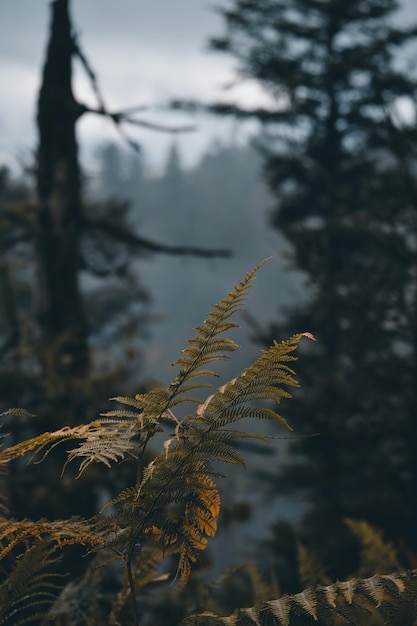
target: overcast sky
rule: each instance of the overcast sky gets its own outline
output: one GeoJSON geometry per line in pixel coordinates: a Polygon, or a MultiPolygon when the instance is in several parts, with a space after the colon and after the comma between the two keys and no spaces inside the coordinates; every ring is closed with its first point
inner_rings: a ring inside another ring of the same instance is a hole
{"type": "MultiPolygon", "coordinates": [[[[210,0],[71,0],[71,13],[82,47],[96,72],[109,109],[117,109],[139,104],[154,104],[163,103],[174,97],[216,99],[229,97],[223,87],[233,79],[234,62],[226,56],[207,51],[208,37],[222,33],[222,21],[210,0]]],[[[2,96],[0,100],[0,161],[9,160],[15,155],[32,149],[36,143],[34,116],[41,69],[44,59],[49,21],[50,0],[0,0],[0,73],[2,80],[2,96]]],[[[225,137],[233,132],[229,122],[199,120],[200,131],[180,138],[180,146],[186,162],[192,162],[211,137],[225,137]]],[[[90,115],[84,117],[78,127],[78,133],[84,146],[90,146],[93,139],[112,139],[119,141],[118,134],[107,121],[90,115]]],[[[151,162],[158,163],[170,139],[166,136],[136,129],[130,134],[143,144],[151,162]]],[[[76,95],[85,102],[96,104],[82,71],[77,68],[74,83],[76,95]]],[[[254,84],[243,87],[247,104],[261,98],[254,84]]],[[[168,121],[160,114],[146,114],[143,118],[155,121],[168,121]]],[[[188,118],[182,117],[178,122],[186,122],[188,118]]]]}
{"type": "MultiPolygon", "coordinates": [[[[242,86],[230,93],[224,90],[224,86],[233,80],[234,61],[226,56],[207,51],[208,37],[222,33],[222,18],[214,11],[214,5],[225,5],[224,0],[71,0],[71,11],[74,25],[80,36],[80,42],[98,76],[108,107],[114,109],[140,104],[161,104],[173,97],[212,99],[243,98],[247,106],[261,102],[262,96],[254,83],[242,86]]],[[[27,152],[36,146],[34,115],[41,68],[44,58],[49,21],[50,0],[0,0],[0,71],[2,90],[0,101],[0,162],[9,161],[17,154],[27,152]]],[[[229,137],[234,130],[229,122],[199,120],[200,131],[180,138],[180,145],[186,164],[193,162],[211,137],[229,137]]],[[[119,140],[116,131],[103,119],[85,116],[77,128],[85,152],[95,139],[110,139],[119,140]]],[[[133,135],[143,144],[151,164],[160,164],[170,138],[149,132],[134,130],[133,135]]],[[[80,99],[95,104],[84,76],[77,70],[75,78],[75,93],[80,99]]],[[[404,0],[407,18],[417,17],[417,0],[404,0]]],[[[164,121],[161,116],[145,114],[145,119],[164,121]]]]}

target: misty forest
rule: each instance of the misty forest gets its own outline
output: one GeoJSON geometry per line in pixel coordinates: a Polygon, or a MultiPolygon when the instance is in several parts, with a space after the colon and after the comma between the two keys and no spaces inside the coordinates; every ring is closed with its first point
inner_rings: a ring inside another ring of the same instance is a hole
{"type": "Polygon", "coordinates": [[[32,105],[38,140],[17,164],[0,163],[0,626],[38,625],[79,626],[288,626],[305,625],[416,626],[417,620],[417,25],[402,16],[403,1],[387,0],[220,0],[215,4],[222,28],[204,43],[208,54],[233,61],[236,82],[250,81],[263,96],[256,107],[228,92],[220,100],[178,95],[168,102],[126,102],[120,110],[109,106],[101,88],[107,76],[88,53],[88,36],[69,0],[48,0],[49,20],[38,39],[45,55],[32,105]],[[219,140],[210,140],[190,165],[185,139],[209,119],[230,124],[219,140]],[[88,156],[81,148],[83,126],[78,123],[88,117],[98,118],[115,132],[95,142],[88,156]],[[167,138],[162,167],[149,165],[147,147],[158,134],[167,138]],[[75,84],[81,68],[96,105],[84,103],[75,84]]]}

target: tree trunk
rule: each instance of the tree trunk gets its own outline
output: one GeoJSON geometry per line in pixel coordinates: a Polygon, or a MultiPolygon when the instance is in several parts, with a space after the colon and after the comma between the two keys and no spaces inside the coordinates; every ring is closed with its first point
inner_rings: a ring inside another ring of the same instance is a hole
{"type": "Polygon", "coordinates": [[[37,120],[39,132],[37,179],[38,205],[36,215],[35,251],[36,261],[36,314],[40,332],[41,351],[47,371],[53,370],[55,374],[82,377],[88,372],[89,360],[86,338],[86,325],[77,277],[79,264],[79,246],[81,222],[81,203],[80,172],[75,127],[82,108],[75,100],[72,91],[72,57],[74,48],[68,9],[68,0],[55,0],[52,4],[52,19],[49,43],[38,102],[37,120]]]}

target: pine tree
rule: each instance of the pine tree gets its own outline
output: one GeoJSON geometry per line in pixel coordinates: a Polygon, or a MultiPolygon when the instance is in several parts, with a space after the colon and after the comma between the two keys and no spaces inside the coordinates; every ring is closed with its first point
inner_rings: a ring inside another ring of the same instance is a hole
{"type": "MultiPolygon", "coordinates": [[[[415,177],[417,130],[415,119],[402,113],[414,100],[417,90],[415,78],[405,68],[405,47],[417,38],[417,28],[393,26],[398,4],[393,0],[234,0],[223,12],[227,25],[227,35],[212,41],[214,48],[238,57],[241,76],[258,79],[273,99],[272,107],[251,111],[226,109],[241,115],[255,115],[266,124],[263,145],[266,177],[278,201],[272,223],[284,232],[294,248],[294,264],[308,275],[310,294],[308,303],[289,312],[289,326],[312,331],[318,340],[304,366],[304,394],[297,406],[297,425],[306,432],[319,432],[321,436],[296,443],[292,477],[306,488],[312,506],[304,521],[304,530],[319,541],[325,560],[343,568],[341,533],[343,517],[364,518],[381,527],[409,551],[417,550],[417,455],[415,450],[417,402],[417,189],[415,177]]],[[[283,331],[274,324],[273,336],[283,331]]]]}

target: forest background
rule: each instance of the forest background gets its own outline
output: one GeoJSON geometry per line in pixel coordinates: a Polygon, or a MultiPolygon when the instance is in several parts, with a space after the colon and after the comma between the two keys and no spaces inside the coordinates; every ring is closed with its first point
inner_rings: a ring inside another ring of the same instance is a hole
{"type": "MultiPolygon", "coordinates": [[[[307,140],[304,161],[291,172],[281,145],[274,155],[262,122],[282,123],[278,113],[274,120],[266,117],[274,95],[262,93],[256,81],[269,83],[260,61],[249,54],[256,30],[250,30],[251,3],[240,3],[248,13],[246,48],[234,48],[234,29],[242,26],[232,10],[224,16],[231,26],[229,40],[218,38],[213,45],[248,63],[249,85],[221,92],[207,89],[209,75],[215,83],[231,82],[233,75],[229,64],[224,72],[199,63],[188,74],[183,47],[178,59],[158,63],[165,73],[154,90],[150,77],[147,86],[124,91],[120,83],[137,85],[138,81],[122,73],[131,63],[116,57],[100,66],[75,1],[72,10],[75,26],[81,25],[80,49],[97,72],[103,88],[108,67],[120,82],[105,87],[109,110],[157,103],[139,113],[142,129],[130,128],[120,137],[120,126],[100,116],[89,129],[83,120],[79,127],[85,216],[89,225],[81,248],[79,283],[86,318],[87,345],[92,360],[83,376],[55,365],[55,348],[61,349],[57,334],[39,350],[46,324],[32,302],[32,283],[37,279],[31,262],[30,238],[25,235],[25,212],[32,210],[37,202],[31,177],[37,172],[26,141],[9,132],[9,126],[26,130],[32,112],[17,121],[18,102],[31,99],[26,93],[35,83],[12,79],[10,93],[18,83],[10,125],[4,110],[5,144],[1,151],[6,167],[2,171],[2,408],[22,404],[42,417],[36,422],[23,418],[5,423],[16,439],[53,424],[72,423],[95,413],[110,391],[132,393],[152,380],[169,381],[169,365],[211,303],[219,299],[244,271],[262,258],[278,254],[259,280],[256,296],[242,321],[244,333],[238,339],[250,348],[241,352],[240,370],[258,348],[247,339],[256,335],[258,345],[287,330],[312,330],[324,346],[303,367],[305,394],[292,415],[302,435],[320,433],[316,443],[306,439],[301,448],[292,449],[290,461],[301,459],[315,482],[309,492],[295,463],[292,473],[278,479],[288,458],[286,442],[278,443],[276,458],[256,457],[254,468],[274,470],[261,473],[257,485],[269,485],[278,497],[278,520],[291,518],[292,529],[274,521],[276,563],[284,588],[291,589],[296,575],[288,570],[288,538],[290,535],[292,554],[297,550],[295,531],[308,501],[313,514],[305,517],[299,533],[322,557],[332,574],[345,576],[356,564],[349,557],[353,543],[342,529],[343,518],[350,516],[368,520],[387,533],[407,565],[413,565],[417,551],[412,531],[416,507],[414,450],[407,447],[415,433],[415,78],[411,64],[400,80],[387,85],[380,102],[376,88],[365,105],[376,107],[367,126],[340,109],[340,137],[350,134],[343,124],[349,119],[356,133],[359,126],[375,161],[355,161],[354,168],[344,153],[333,160],[307,140]],[[190,124],[191,111],[167,112],[169,100],[225,102],[233,98],[235,109],[222,108],[235,121],[222,123],[220,132],[205,111],[192,119],[198,130],[172,136],[172,129],[190,124]],[[357,229],[351,240],[352,197],[343,186],[361,190],[366,181],[386,179],[387,187],[365,198],[360,193],[357,229]],[[378,108],[401,97],[395,114],[400,118],[386,133],[377,134],[378,108]],[[321,195],[310,178],[324,165],[338,183],[338,192],[321,195]],[[293,222],[306,217],[302,209],[311,201],[311,221],[306,226],[315,243],[304,236],[293,222]],[[384,491],[369,503],[369,493],[373,493],[384,463],[384,491]],[[338,207],[333,222],[322,223],[332,202],[338,207]],[[325,542],[317,537],[324,518],[329,526],[325,542]],[[17,140],[20,152],[17,160],[10,156],[11,142],[17,140]],[[107,225],[96,239],[91,224],[107,225]],[[356,289],[374,280],[367,295],[356,289]],[[349,455],[353,440],[360,443],[356,454],[349,455]],[[260,174],[265,163],[269,189],[260,174]],[[129,241],[126,232],[140,235],[137,241],[129,241]],[[300,198],[291,185],[298,177],[300,198]],[[293,203],[295,218],[288,218],[288,207],[293,203]],[[109,228],[122,237],[112,242],[109,228]],[[401,416],[394,425],[391,418],[397,411],[401,416]],[[222,138],[214,141],[208,137],[219,132],[222,138]],[[157,139],[162,126],[171,127],[157,139]],[[407,150],[398,138],[407,137],[407,150]]],[[[45,472],[22,480],[22,465],[16,464],[7,477],[9,506],[17,516],[63,515],[74,505],[94,506],[76,495],[58,496],[63,484],[56,480],[49,486],[45,472]]],[[[198,3],[185,3],[185,13],[162,11],[172,32],[176,23],[196,38],[200,22],[198,3]]],[[[232,543],[238,533],[229,529],[224,544],[241,557],[261,555],[259,544],[250,555],[244,549],[245,531],[232,543]]],[[[146,85],[147,76],[155,78],[151,44],[137,56],[143,65],[138,69],[139,82],[146,85]]],[[[28,50],[37,29],[22,30],[23,46],[14,38],[8,50],[28,50]]],[[[402,37],[390,43],[386,76],[382,61],[377,67],[382,81],[399,78],[391,71],[391,50],[402,37]]],[[[391,24],[408,24],[412,5],[402,5],[391,24]]],[[[284,89],[303,88],[308,72],[298,74],[295,86],[283,75],[284,89]]],[[[39,57],[41,63],[47,29],[46,9],[44,23],[38,34],[39,57]]],[[[288,126],[311,114],[294,107],[288,126]]],[[[77,99],[84,100],[91,73],[76,90],[77,99]]],[[[263,535],[258,524],[268,522],[264,510],[250,528],[263,535]]],[[[93,3],[82,4],[98,26],[93,3]]],[[[222,28],[222,20],[206,34],[215,36],[222,28]]],[[[230,505],[231,519],[243,510],[230,505]]],[[[308,38],[312,34],[300,30],[291,34],[308,38]]]]}

